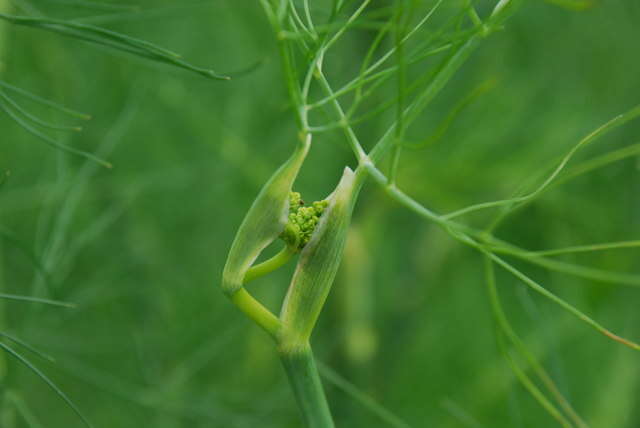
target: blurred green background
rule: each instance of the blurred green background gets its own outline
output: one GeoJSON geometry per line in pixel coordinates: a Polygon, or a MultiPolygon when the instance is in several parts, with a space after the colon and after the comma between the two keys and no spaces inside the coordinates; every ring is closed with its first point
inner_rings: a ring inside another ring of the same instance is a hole
{"type": "MultiPolygon", "coordinates": [[[[136,1],[143,9],[132,14],[85,10],[64,2],[33,1],[28,3],[57,18],[92,17],[85,21],[149,40],[178,52],[191,62],[223,72],[241,71],[261,59],[258,69],[228,82],[214,81],[34,29],[3,25],[2,80],[93,115],[81,134],[58,133],[59,141],[103,155],[115,165],[112,171],[48,147],[0,113],[0,170],[12,171],[0,194],[0,284],[1,292],[54,298],[77,303],[77,310],[0,300],[0,330],[20,338],[57,359],[55,365],[29,354],[29,359],[53,379],[97,427],[300,427],[298,411],[270,339],[245,319],[219,291],[219,279],[234,233],[260,187],[294,147],[297,131],[282,78],[275,42],[258,1],[136,1]],[[49,275],[41,275],[29,254],[34,254],[49,275]]],[[[338,427],[389,426],[335,383],[335,373],[413,427],[548,427],[556,424],[519,384],[498,351],[480,256],[395,203],[373,185],[367,185],[359,201],[344,263],[314,336],[313,346],[329,377],[325,382],[338,427]]],[[[477,100],[456,119],[442,141],[430,148],[405,154],[398,183],[407,193],[441,213],[479,202],[508,197],[522,184],[544,171],[584,135],[640,102],[640,2],[603,0],[581,13],[530,0],[501,31],[487,39],[412,129],[414,136],[432,133],[447,111],[479,83],[495,78],[497,87],[477,100]]],[[[513,277],[499,271],[498,285],[512,323],[591,427],[640,427],[640,355],[599,335],[529,290],[513,277]]],[[[496,232],[499,237],[533,250],[640,238],[640,160],[637,155],[564,183],[516,214],[496,232]]],[[[552,273],[515,261],[516,266],[611,329],[640,341],[640,290],[552,273]]],[[[81,427],[74,414],[39,378],[6,355],[0,373],[0,427],[81,427]]],[[[329,133],[316,140],[296,188],[308,199],[317,200],[332,190],[344,166],[355,162],[340,133],[329,133]]],[[[603,269],[640,274],[639,249],[629,249],[566,256],[561,259],[603,269]]],[[[325,65],[336,76],[357,67],[374,35],[364,30],[353,32],[325,65]]],[[[577,156],[578,162],[640,142],[640,122],[623,126],[577,156]]],[[[253,283],[251,289],[276,311],[292,273],[290,267],[253,283]]],[[[29,110],[59,124],[79,122],[16,96],[29,110]]],[[[372,121],[358,129],[365,140],[385,131],[382,122],[372,121]]],[[[470,225],[484,226],[496,211],[467,217],[470,225]]]]}

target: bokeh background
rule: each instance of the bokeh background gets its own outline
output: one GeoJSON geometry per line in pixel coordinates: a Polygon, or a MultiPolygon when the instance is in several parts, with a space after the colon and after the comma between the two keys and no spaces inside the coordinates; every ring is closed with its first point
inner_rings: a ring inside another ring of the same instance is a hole
{"type": "MultiPolygon", "coordinates": [[[[137,36],[182,53],[189,61],[224,72],[243,70],[260,60],[260,66],[230,82],[215,81],[30,28],[2,25],[2,80],[93,115],[80,134],[56,133],[59,141],[103,155],[115,165],[111,170],[50,148],[0,113],[0,169],[12,172],[0,192],[0,284],[1,292],[55,298],[79,304],[76,310],[0,300],[0,329],[55,357],[55,364],[21,351],[60,386],[97,427],[300,427],[298,411],[270,339],[236,311],[219,290],[219,277],[236,229],[262,184],[294,147],[297,131],[282,77],[273,35],[257,1],[136,1],[141,11],[116,13],[83,9],[73,2],[33,1],[4,5],[15,12],[26,5],[60,18],[75,18],[137,36]]],[[[519,384],[498,349],[485,287],[482,257],[392,201],[370,183],[360,197],[343,266],[314,335],[313,347],[324,368],[326,389],[339,427],[389,426],[376,413],[386,409],[413,427],[547,427],[556,424],[519,384]]],[[[508,197],[524,183],[545,171],[582,136],[640,102],[640,2],[601,0],[585,11],[573,11],[538,0],[529,0],[503,30],[488,38],[411,130],[414,136],[430,134],[453,105],[484,80],[495,80],[497,86],[463,111],[437,145],[404,155],[398,183],[406,192],[440,213],[483,201],[508,197]]],[[[498,286],[513,325],[544,364],[561,389],[592,427],[640,427],[640,354],[608,340],[527,289],[516,279],[499,271],[498,286]]],[[[499,237],[533,250],[640,238],[640,159],[636,155],[557,186],[508,220],[497,232],[499,237]]],[[[614,331],[640,341],[640,289],[576,278],[513,261],[516,266],[614,331]]],[[[0,360],[0,427],[81,427],[71,410],[33,373],[5,354],[0,360]]],[[[344,166],[355,163],[342,135],[330,133],[317,139],[296,187],[309,200],[320,199],[334,187],[344,166]]],[[[591,267],[640,275],[639,250],[634,248],[561,257],[591,267]]],[[[357,66],[374,34],[360,29],[337,47],[326,66],[336,76],[357,66]]],[[[640,142],[640,123],[630,123],[577,155],[576,163],[640,142]]],[[[292,273],[290,267],[257,281],[250,288],[276,311],[292,273]]],[[[29,110],[59,124],[79,122],[16,96],[29,110]]],[[[359,130],[364,139],[385,129],[374,120],[359,130]]],[[[487,225],[495,211],[465,218],[473,226],[487,225]]]]}

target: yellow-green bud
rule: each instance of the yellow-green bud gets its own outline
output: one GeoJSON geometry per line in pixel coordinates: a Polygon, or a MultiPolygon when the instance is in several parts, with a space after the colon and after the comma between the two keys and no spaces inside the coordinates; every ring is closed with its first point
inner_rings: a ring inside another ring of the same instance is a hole
{"type": "Polygon", "coordinates": [[[326,200],[313,202],[310,206],[304,206],[304,203],[299,192],[290,192],[289,197],[289,210],[288,223],[280,237],[291,247],[297,250],[301,250],[309,241],[321,216],[328,204],[326,200]]]}

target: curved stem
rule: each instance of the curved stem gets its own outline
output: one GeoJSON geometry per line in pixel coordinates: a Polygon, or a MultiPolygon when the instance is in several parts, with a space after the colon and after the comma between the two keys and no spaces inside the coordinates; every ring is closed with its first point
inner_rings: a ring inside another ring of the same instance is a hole
{"type": "Polygon", "coordinates": [[[285,265],[293,256],[297,252],[291,246],[287,245],[279,252],[276,255],[269,259],[252,267],[246,272],[243,283],[245,284],[257,278],[267,274],[285,265]]]}
{"type": "MultiPolygon", "coordinates": [[[[281,327],[281,323],[279,319],[246,291],[243,286],[229,296],[232,302],[251,319],[268,333],[276,340],[278,339],[281,327]]],[[[278,254],[262,263],[252,267],[246,272],[243,283],[245,284],[252,280],[275,270],[287,263],[295,253],[295,249],[287,245],[278,254]]]]}
{"type": "Polygon", "coordinates": [[[252,320],[274,338],[277,340],[281,327],[281,321],[259,302],[248,293],[244,288],[240,288],[233,293],[230,297],[231,301],[252,320]]]}

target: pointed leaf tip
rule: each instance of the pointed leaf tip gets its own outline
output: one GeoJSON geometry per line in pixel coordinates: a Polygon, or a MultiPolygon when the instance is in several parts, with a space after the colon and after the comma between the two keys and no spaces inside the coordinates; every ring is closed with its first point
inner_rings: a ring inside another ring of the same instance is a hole
{"type": "Polygon", "coordinates": [[[279,236],[287,223],[289,204],[289,196],[293,183],[308,152],[310,143],[308,142],[297,148],[293,154],[272,176],[263,187],[248,211],[237,233],[231,248],[223,272],[222,287],[225,294],[232,295],[242,287],[245,275],[262,251],[279,236]]]}

